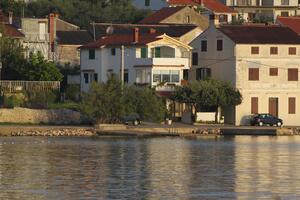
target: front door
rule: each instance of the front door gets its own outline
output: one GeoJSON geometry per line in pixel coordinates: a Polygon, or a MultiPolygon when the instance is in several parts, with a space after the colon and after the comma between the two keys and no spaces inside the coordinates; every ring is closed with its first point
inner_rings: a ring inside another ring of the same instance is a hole
{"type": "Polygon", "coordinates": [[[269,97],[269,114],[270,114],[274,116],[278,117],[278,98],[271,97],[270,99],[269,97]]]}

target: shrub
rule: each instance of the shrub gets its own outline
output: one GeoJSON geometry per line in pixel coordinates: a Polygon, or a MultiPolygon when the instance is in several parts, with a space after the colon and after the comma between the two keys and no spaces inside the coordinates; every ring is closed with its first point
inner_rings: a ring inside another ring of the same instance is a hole
{"type": "Polygon", "coordinates": [[[79,100],[80,89],[80,85],[74,84],[70,85],[69,85],[66,90],[66,99],[68,100],[75,101],[75,102],[79,100]]]}
{"type": "Polygon", "coordinates": [[[47,91],[43,92],[27,92],[26,95],[27,99],[26,104],[26,106],[30,108],[36,108],[40,109],[44,108],[48,108],[48,105],[57,102],[58,98],[58,93],[53,91],[47,91]]]}
{"type": "Polygon", "coordinates": [[[19,107],[23,106],[24,102],[24,98],[22,96],[18,95],[11,95],[9,96],[5,95],[4,98],[4,107],[9,108],[19,107]]]}

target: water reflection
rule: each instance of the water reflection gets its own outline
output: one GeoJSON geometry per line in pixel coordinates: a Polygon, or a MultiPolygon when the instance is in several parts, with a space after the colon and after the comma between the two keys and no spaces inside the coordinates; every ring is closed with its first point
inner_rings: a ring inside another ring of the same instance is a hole
{"type": "Polygon", "coordinates": [[[177,138],[49,138],[0,138],[0,199],[151,199],[300,199],[300,176],[297,172],[300,166],[300,137],[234,137],[235,138],[189,140],[177,138]]]}

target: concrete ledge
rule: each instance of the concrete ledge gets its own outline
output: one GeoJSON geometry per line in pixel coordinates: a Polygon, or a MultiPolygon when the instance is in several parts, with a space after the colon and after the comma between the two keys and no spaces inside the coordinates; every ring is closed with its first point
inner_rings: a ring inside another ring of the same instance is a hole
{"type": "Polygon", "coordinates": [[[96,130],[99,131],[115,131],[126,130],[127,128],[127,126],[122,124],[96,124],[95,127],[96,130]]]}

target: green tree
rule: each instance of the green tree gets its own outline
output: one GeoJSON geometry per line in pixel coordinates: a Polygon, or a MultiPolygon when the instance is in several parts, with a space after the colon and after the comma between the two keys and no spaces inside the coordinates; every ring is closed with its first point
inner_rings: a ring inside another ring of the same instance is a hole
{"type": "Polygon", "coordinates": [[[217,123],[218,119],[217,117],[219,110],[218,108],[222,107],[233,106],[239,105],[242,101],[242,96],[238,90],[232,87],[229,83],[218,80],[210,79],[205,80],[197,81],[190,82],[187,86],[179,87],[171,99],[183,103],[187,103],[191,105],[196,112],[202,107],[216,107],[216,113],[215,120],[217,123]]]}
{"type": "Polygon", "coordinates": [[[89,92],[83,95],[83,98],[81,106],[81,111],[87,116],[95,123],[117,123],[121,122],[122,117],[127,116],[134,114],[139,115],[142,120],[153,121],[160,121],[163,119],[165,112],[165,105],[162,99],[161,99],[155,95],[155,91],[149,88],[139,88],[134,86],[122,85],[120,81],[113,75],[106,83],[94,83],[92,84],[89,92]]]}

